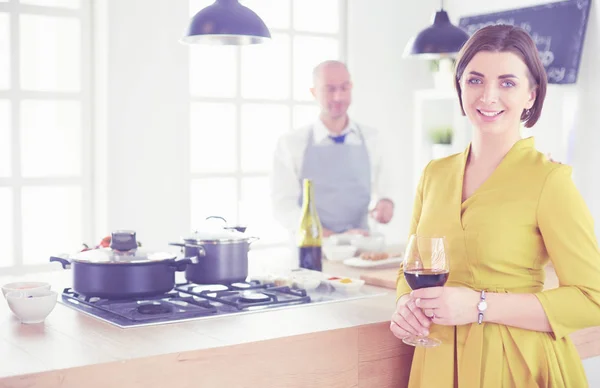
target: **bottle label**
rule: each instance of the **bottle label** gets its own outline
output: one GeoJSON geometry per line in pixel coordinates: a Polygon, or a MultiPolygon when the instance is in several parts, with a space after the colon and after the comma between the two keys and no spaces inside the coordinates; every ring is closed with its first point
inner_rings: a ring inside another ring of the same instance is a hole
{"type": "Polygon", "coordinates": [[[301,268],[309,269],[311,270],[322,271],[322,247],[299,247],[299,264],[301,268]]]}

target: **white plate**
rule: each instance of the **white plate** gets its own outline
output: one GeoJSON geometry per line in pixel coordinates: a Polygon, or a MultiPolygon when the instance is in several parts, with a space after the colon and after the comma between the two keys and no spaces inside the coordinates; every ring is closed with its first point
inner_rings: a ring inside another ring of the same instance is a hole
{"type": "Polygon", "coordinates": [[[343,261],[344,264],[349,266],[361,268],[377,268],[398,267],[403,260],[402,257],[396,256],[398,257],[392,257],[382,260],[365,260],[359,257],[350,258],[343,261]]]}

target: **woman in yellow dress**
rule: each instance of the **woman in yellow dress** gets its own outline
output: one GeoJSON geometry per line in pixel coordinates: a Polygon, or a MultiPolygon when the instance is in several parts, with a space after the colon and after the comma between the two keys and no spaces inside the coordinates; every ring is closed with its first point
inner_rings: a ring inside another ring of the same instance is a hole
{"type": "Polygon", "coordinates": [[[412,364],[409,387],[441,388],[548,387],[587,387],[587,382],[579,355],[568,335],[577,330],[600,325],[600,254],[594,232],[593,220],[587,207],[571,178],[571,168],[551,161],[535,149],[533,138],[520,139],[520,123],[531,128],[540,117],[547,85],[545,72],[532,39],[524,30],[510,26],[488,26],[476,32],[463,47],[457,59],[455,82],[461,107],[474,128],[472,141],[465,152],[429,162],[419,182],[410,230],[411,234],[447,237],[451,276],[444,287],[423,288],[411,292],[400,270],[397,282],[398,303],[389,327],[397,338],[421,334],[441,340],[442,345],[432,348],[416,347],[412,364]],[[551,260],[561,285],[557,288],[544,291],[545,268],[551,260]]]}

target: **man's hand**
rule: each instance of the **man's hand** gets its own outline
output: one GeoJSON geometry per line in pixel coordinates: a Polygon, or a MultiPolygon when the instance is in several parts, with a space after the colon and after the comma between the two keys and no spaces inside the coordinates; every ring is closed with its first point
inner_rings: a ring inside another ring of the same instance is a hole
{"type": "Polygon", "coordinates": [[[370,213],[373,218],[379,223],[386,224],[390,222],[393,216],[394,210],[394,205],[392,201],[384,198],[378,201],[374,209],[372,209],[370,213]]]}

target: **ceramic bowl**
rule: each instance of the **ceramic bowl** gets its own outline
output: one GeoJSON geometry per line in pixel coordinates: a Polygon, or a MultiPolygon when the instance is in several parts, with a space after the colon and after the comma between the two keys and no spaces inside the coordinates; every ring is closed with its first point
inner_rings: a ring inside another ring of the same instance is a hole
{"type": "Polygon", "coordinates": [[[325,276],[321,272],[317,271],[301,271],[299,272],[292,272],[291,278],[293,285],[299,288],[309,291],[313,290],[319,287],[322,281],[325,280],[325,276]]]}
{"type": "Polygon", "coordinates": [[[365,281],[361,279],[339,277],[334,279],[328,279],[327,282],[337,291],[345,293],[357,293],[362,287],[365,283],[365,281]]]}
{"type": "Polygon", "coordinates": [[[57,302],[57,292],[44,289],[26,289],[28,290],[13,291],[6,294],[6,299],[11,310],[19,319],[24,324],[42,323],[54,308],[57,302]]]}
{"type": "Polygon", "coordinates": [[[6,284],[2,286],[2,290],[4,297],[10,292],[16,291],[35,290],[39,289],[42,290],[50,290],[51,287],[49,283],[43,282],[16,282],[12,283],[6,284]]]}
{"type": "Polygon", "coordinates": [[[353,238],[351,244],[355,247],[362,252],[381,252],[385,250],[385,238],[383,234],[372,234],[368,236],[357,235],[353,238]]]}
{"type": "Polygon", "coordinates": [[[324,245],[322,249],[325,257],[329,260],[334,261],[339,261],[347,259],[353,257],[356,253],[357,249],[355,246],[345,245],[324,245]]]}
{"type": "Polygon", "coordinates": [[[335,245],[347,245],[351,244],[352,239],[357,235],[355,234],[346,233],[343,233],[339,234],[334,234],[324,239],[324,245],[328,244],[335,245]]]}

